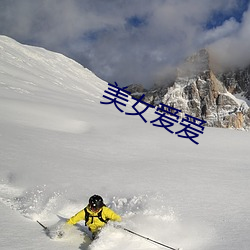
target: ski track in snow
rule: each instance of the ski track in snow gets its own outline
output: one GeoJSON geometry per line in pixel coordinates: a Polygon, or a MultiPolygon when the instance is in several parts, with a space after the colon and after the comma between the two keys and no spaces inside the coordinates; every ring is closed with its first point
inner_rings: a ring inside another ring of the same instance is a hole
{"type": "Polygon", "coordinates": [[[8,114],[7,114],[2,117],[2,121],[14,122],[18,124],[24,125],[29,127],[45,129],[49,130],[76,134],[81,133],[87,132],[91,127],[87,122],[70,117],[70,112],[68,110],[69,115],[65,114],[68,111],[58,108],[52,108],[48,105],[34,104],[31,107],[30,103],[4,100],[6,101],[2,101],[0,108],[0,113],[4,113],[4,110],[8,109],[9,110],[8,114]],[[19,111],[21,107],[22,112],[19,111]]]}

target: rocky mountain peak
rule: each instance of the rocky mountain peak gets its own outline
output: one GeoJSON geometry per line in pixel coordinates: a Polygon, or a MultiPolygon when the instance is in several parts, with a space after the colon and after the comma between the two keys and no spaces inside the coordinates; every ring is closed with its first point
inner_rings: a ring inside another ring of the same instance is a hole
{"type": "Polygon", "coordinates": [[[160,103],[182,110],[183,113],[205,120],[208,126],[229,128],[246,129],[250,127],[250,109],[247,102],[234,96],[235,93],[245,93],[245,97],[250,96],[249,86],[250,84],[250,67],[246,70],[236,71],[238,72],[233,71],[221,74],[213,73],[209,51],[204,48],[193,55],[189,57],[178,67],[175,81],[170,85],[155,87],[145,92],[146,95],[144,99],[147,102],[156,106],[160,103]]]}
{"type": "Polygon", "coordinates": [[[193,77],[199,75],[205,74],[210,68],[209,52],[205,49],[201,49],[201,50],[189,57],[178,67],[177,72],[177,77],[193,77]]]}
{"type": "Polygon", "coordinates": [[[218,75],[218,79],[224,83],[228,91],[233,94],[239,94],[244,97],[248,100],[250,100],[250,65],[245,68],[234,69],[232,70],[228,70],[219,74],[218,75]]]}

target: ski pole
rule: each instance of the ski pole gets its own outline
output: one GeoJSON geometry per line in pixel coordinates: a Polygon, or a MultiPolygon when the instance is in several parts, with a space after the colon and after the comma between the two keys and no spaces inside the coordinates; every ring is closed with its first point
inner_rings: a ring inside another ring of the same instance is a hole
{"type": "Polygon", "coordinates": [[[43,230],[48,230],[48,228],[42,224],[42,223],[37,220],[37,223],[43,227],[45,229],[43,230]]]}
{"type": "Polygon", "coordinates": [[[166,245],[162,243],[156,241],[144,236],[134,232],[128,229],[124,228],[121,228],[124,230],[130,233],[145,239],[152,242],[162,246],[168,248],[172,250],[181,250],[178,248],[174,248],[166,245]]]}

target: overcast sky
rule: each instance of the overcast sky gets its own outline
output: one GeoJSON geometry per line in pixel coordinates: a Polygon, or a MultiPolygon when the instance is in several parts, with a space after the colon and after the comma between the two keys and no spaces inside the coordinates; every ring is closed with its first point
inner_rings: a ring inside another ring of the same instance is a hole
{"type": "Polygon", "coordinates": [[[0,0],[0,34],[9,36],[22,43],[39,46],[62,53],[76,60],[105,80],[112,82],[116,81],[123,86],[133,83],[141,83],[147,86],[166,77],[168,71],[185,58],[201,48],[210,46],[221,62],[228,63],[250,63],[250,15],[249,0],[0,0]]]}

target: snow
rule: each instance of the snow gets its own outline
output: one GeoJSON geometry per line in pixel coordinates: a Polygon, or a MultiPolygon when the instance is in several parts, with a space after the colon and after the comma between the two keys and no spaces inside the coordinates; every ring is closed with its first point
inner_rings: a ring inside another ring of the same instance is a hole
{"type": "MultiPolygon", "coordinates": [[[[210,250],[214,249],[227,250],[248,250],[250,246],[250,205],[249,132],[211,128],[205,128],[204,133],[197,138],[199,145],[170,133],[162,128],[154,127],[150,122],[144,123],[139,116],[129,116],[119,112],[114,105],[102,105],[104,91],[109,86],[91,72],[75,62],[61,55],[39,48],[22,45],[7,37],[1,36],[0,41],[0,194],[1,229],[0,249],[67,249],[98,250],[111,249],[132,250],[141,249],[146,250],[163,249],[163,247],[114,227],[112,223],[102,230],[99,238],[91,244],[85,233],[84,222],[66,230],[64,238],[49,238],[35,220],[40,221],[52,229],[65,222],[57,216],[68,218],[86,206],[89,196],[96,193],[102,195],[107,205],[123,217],[122,226],[166,245],[187,250],[210,250]]],[[[154,109],[146,111],[145,117],[148,121],[155,119],[154,109]]],[[[123,110],[131,112],[132,99],[123,110]]]]}
{"type": "Polygon", "coordinates": [[[237,100],[241,102],[239,103],[243,103],[243,106],[245,102],[249,107],[250,105],[250,100],[248,100],[248,99],[244,97],[243,93],[240,94],[234,94],[234,95],[237,99],[237,100]]]}

